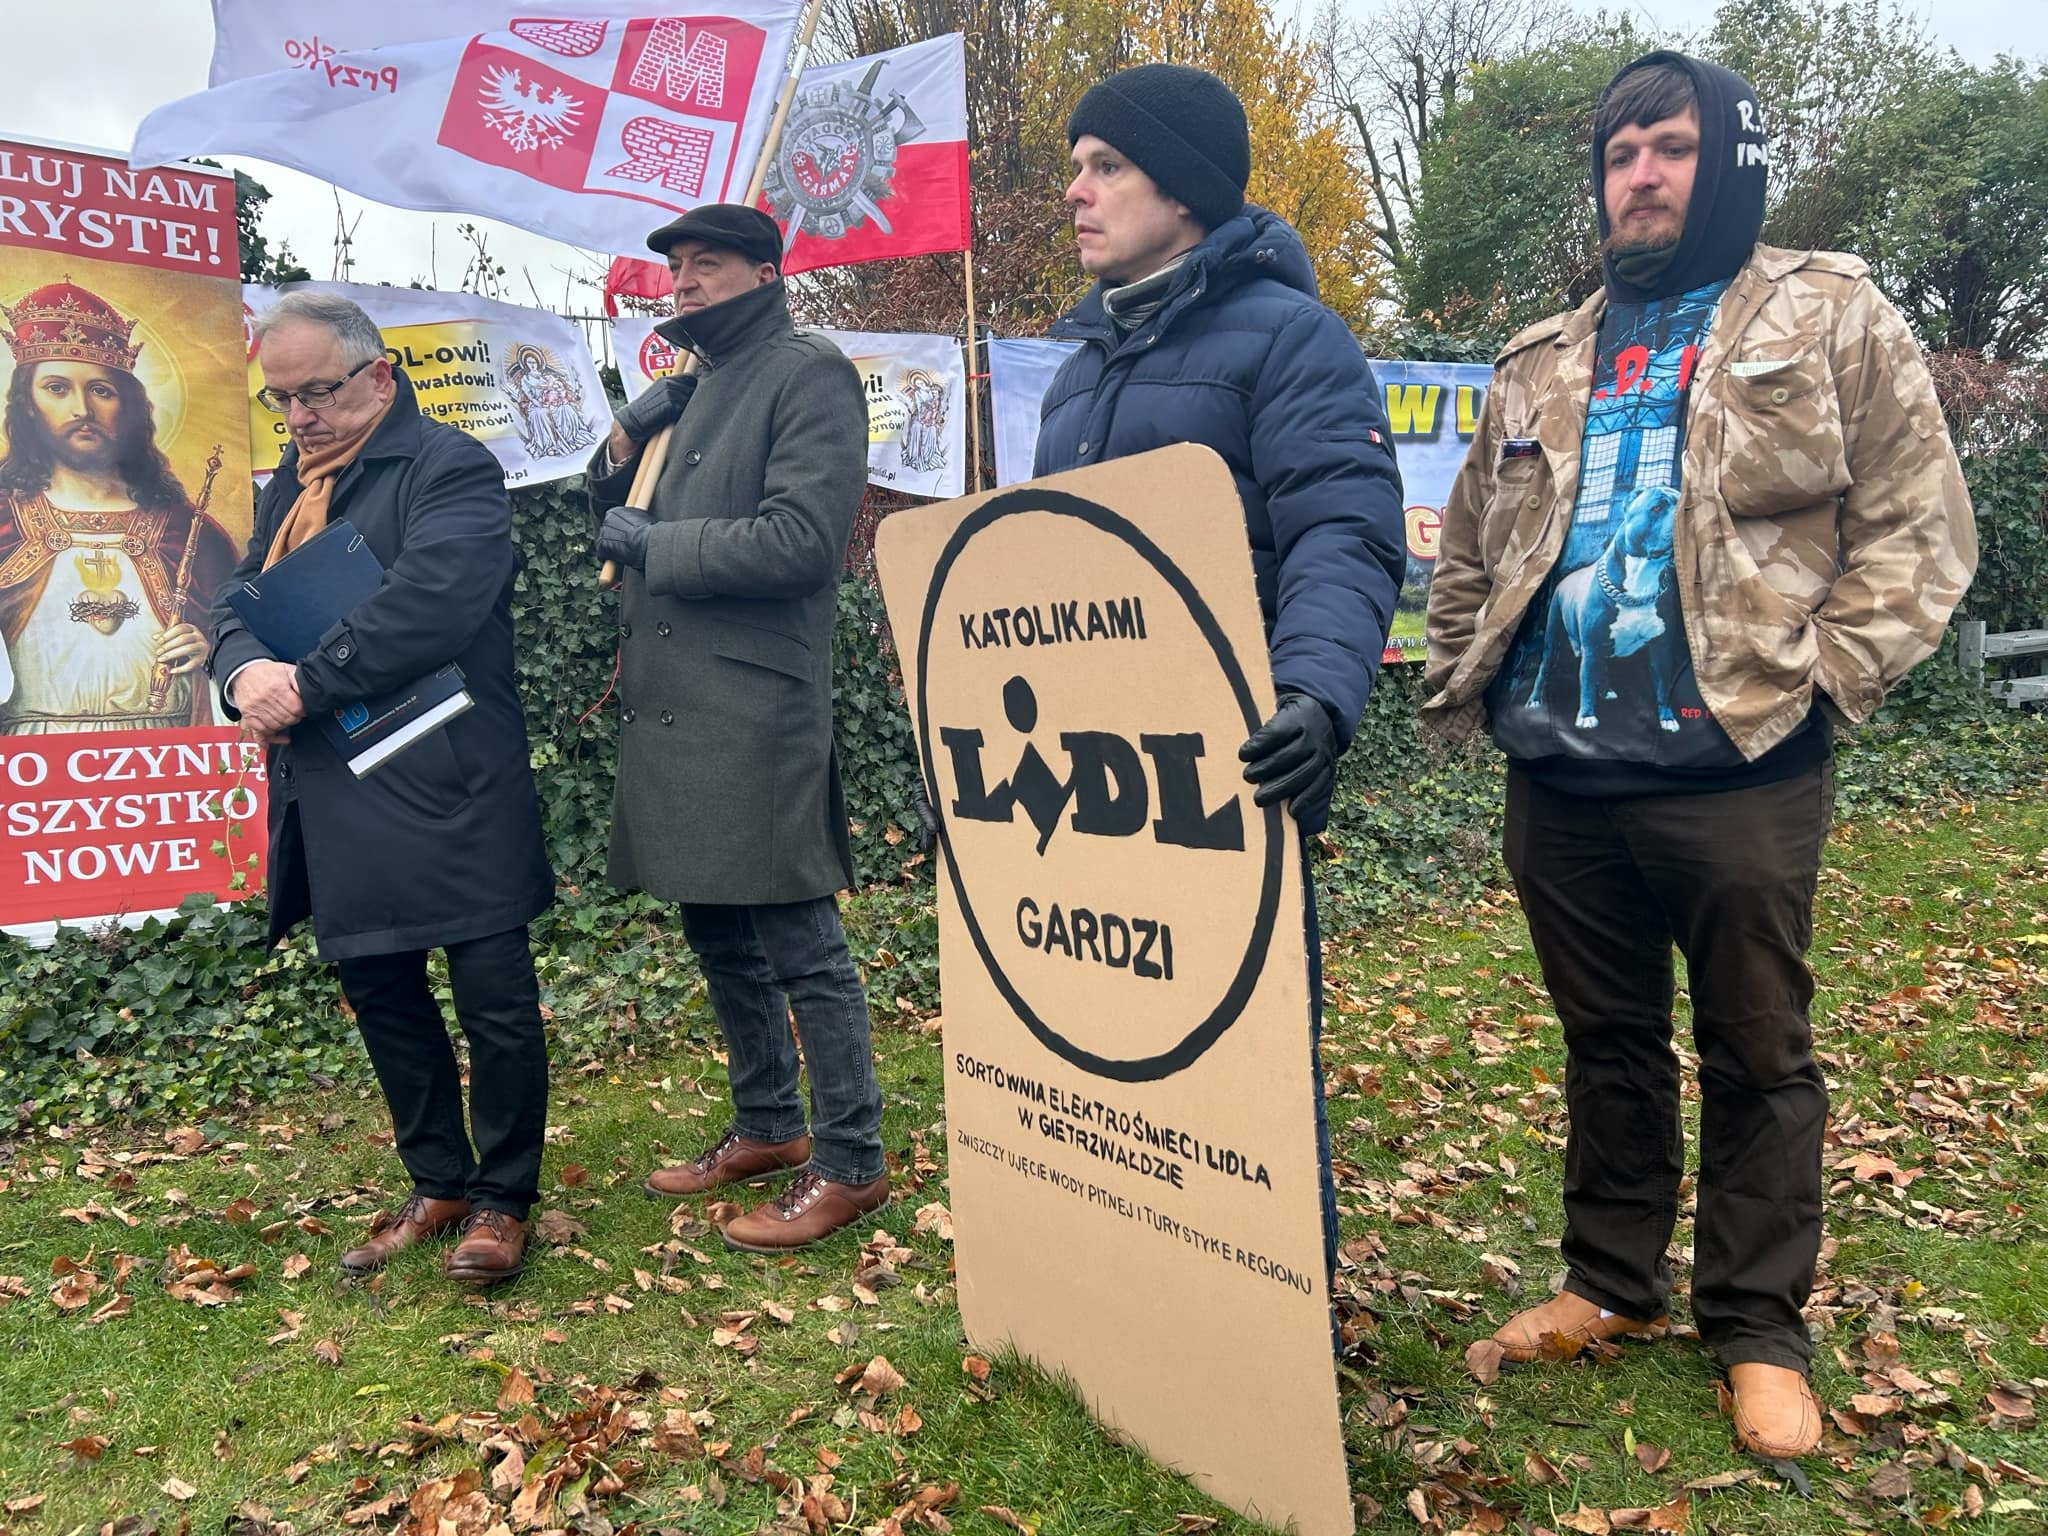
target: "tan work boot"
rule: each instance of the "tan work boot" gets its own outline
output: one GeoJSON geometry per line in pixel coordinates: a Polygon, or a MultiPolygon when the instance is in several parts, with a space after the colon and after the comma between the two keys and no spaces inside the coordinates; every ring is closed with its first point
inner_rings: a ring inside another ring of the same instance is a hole
{"type": "Polygon", "coordinates": [[[341,1256],[339,1265],[348,1275],[363,1276],[379,1271],[398,1253],[420,1242],[455,1230],[470,1214],[467,1200],[434,1199],[414,1191],[396,1211],[381,1212],[372,1220],[367,1241],[341,1256]]]}
{"type": "Polygon", "coordinates": [[[643,1190],[653,1197],[673,1199],[702,1194],[720,1186],[801,1168],[811,1156],[812,1138],[807,1134],[781,1143],[765,1143],[746,1138],[729,1129],[717,1144],[689,1162],[656,1170],[643,1181],[643,1190]]]}
{"type": "Polygon", "coordinates": [[[1492,1337],[1501,1348],[1504,1360],[1524,1363],[1547,1358],[1561,1361],[1575,1357],[1588,1343],[1627,1336],[1660,1337],[1669,1330],[1669,1315],[1647,1322],[1616,1316],[1601,1318],[1599,1305],[1575,1294],[1561,1291],[1545,1302],[1514,1314],[1492,1337]]]}
{"type": "Polygon", "coordinates": [[[1821,1406],[1805,1377],[1795,1369],[1761,1362],[1749,1362],[1728,1366],[1727,1373],[1732,1394],[1732,1415],[1738,1442],[1753,1454],[1772,1459],[1787,1459],[1811,1454],[1818,1446],[1823,1432],[1821,1406]]]}
{"type": "Polygon", "coordinates": [[[444,1261],[443,1269],[450,1279],[471,1286],[491,1285],[514,1278],[522,1271],[528,1223],[501,1211],[485,1208],[476,1210],[464,1224],[462,1239],[444,1261]]]}
{"type": "Polygon", "coordinates": [[[728,1248],[759,1253],[777,1253],[809,1245],[859,1220],[887,1204],[891,1194],[886,1174],[870,1183],[856,1186],[829,1181],[808,1168],[774,1200],[729,1222],[723,1233],[728,1248]]]}

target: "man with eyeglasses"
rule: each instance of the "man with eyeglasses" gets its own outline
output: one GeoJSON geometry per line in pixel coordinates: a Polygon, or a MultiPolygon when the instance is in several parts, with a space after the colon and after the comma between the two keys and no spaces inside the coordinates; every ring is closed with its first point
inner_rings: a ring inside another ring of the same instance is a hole
{"type": "Polygon", "coordinates": [[[283,415],[292,441],[257,506],[252,545],[213,609],[209,670],[245,731],[270,746],[269,889],[272,942],[310,915],[320,957],[334,963],[382,1087],[412,1191],[340,1260],[346,1274],[368,1275],[414,1244],[461,1230],[443,1270],[464,1285],[494,1284],[519,1273],[538,1184],[547,1095],[547,1059],[527,927],[553,895],[514,677],[510,601],[514,572],[509,503],[497,461],[476,439],[421,415],[411,382],[388,362],[379,329],[357,305],[336,296],[298,290],[257,320],[263,404],[283,415]],[[341,518],[351,523],[385,567],[383,583],[303,656],[272,656],[243,624],[224,596],[341,518]],[[309,719],[412,683],[453,661],[474,704],[366,776],[358,779],[309,719]],[[465,1129],[459,1069],[427,975],[428,950],[444,950],[457,1020],[469,1042],[471,1102],[465,1129]],[[403,849],[400,868],[381,849],[403,849]]]}

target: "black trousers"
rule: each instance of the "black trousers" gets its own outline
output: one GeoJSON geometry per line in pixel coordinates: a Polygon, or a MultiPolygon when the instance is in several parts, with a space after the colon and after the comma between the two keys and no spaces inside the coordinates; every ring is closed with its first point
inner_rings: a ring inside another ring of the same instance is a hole
{"type": "Polygon", "coordinates": [[[392,1118],[397,1151],[418,1192],[437,1199],[462,1199],[524,1220],[536,1200],[546,1114],[548,1065],[528,930],[524,926],[445,947],[456,1017],[470,1048],[470,1115],[466,1131],[459,1070],[443,1015],[429,988],[426,950],[337,961],[340,981],[372,1060],[392,1118]]]}
{"type": "Polygon", "coordinates": [[[1822,1140],[1829,1100],[1811,1050],[1809,949],[1818,864],[1833,812],[1833,761],[1781,782],[1718,794],[1603,800],[1560,793],[1510,772],[1504,849],[1567,1045],[1566,1093],[1570,1119],[1564,1181],[1566,1289],[1620,1315],[1649,1320],[1666,1311],[1672,1279],[1665,1253],[1676,1221],[1683,1164],[1679,1064],[1671,1045],[1675,946],[1686,957],[1702,1101],[1692,1303],[1697,1328],[1724,1365],[1760,1361],[1806,1371],[1812,1348],[1802,1319],[1822,1236],[1822,1140]]]}

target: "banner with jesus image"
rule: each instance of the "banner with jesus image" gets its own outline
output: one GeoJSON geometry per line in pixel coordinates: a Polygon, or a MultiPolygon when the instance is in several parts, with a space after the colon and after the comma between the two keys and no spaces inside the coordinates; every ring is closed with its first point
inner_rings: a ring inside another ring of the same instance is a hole
{"type": "Polygon", "coordinates": [[[249,536],[252,512],[233,183],[223,172],[184,165],[137,173],[110,156],[17,139],[0,141],[0,622],[0,926],[44,938],[56,923],[170,911],[195,892],[224,896],[259,887],[263,818],[263,758],[225,722],[203,668],[208,610],[249,536]]]}

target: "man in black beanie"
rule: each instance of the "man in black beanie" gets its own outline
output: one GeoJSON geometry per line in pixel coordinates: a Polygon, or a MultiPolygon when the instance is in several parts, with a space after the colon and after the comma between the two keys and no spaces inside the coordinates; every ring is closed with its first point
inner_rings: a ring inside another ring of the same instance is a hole
{"type": "Polygon", "coordinates": [[[1808,1454],[1822,1434],[1804,1315],[1822,1234],[1821,1151],[1828,1099],[1809,1033],[1811,908],[1833,800],[1830,718],[1856,723],[1935,645],[1976,564],[1972,511],[1918,344],[1855,257],[1760,245],[1769,157],[1756,93],[1739,75],[1678,53],[1653,52],[1619,72],[1596,108],[1591,163],[1606,283],[1585,305],[1523,331],[1501,353],[1476,433],[1446,508],[1428,605],[1427,722],[1456,739],[1485,721],[1509,760],[1504,851],[1563,1030],[1571,1129],[1565,1155],[1564,1291],[1511,1317],[1492,1337],[1506,1360],[1568,1359],[1590,1343],[1665,1330],[1683,1163],[1679,1062],[1671,1046],[1675,947],[1686,956],[1700,1089],[1700,1149],[1691,1302],[1698,1330],[1728,1373],[1738,1441],[1766,1457],[1808,1454]]]}
{"type": "MultiPolygon", "coordinates": [[[[1067,125],[1075,173],[1066,191],[1081,265],[1098,282],[1048,334],[1082,343],[1046,391],[1034,468],[1040,476],[1187,442],[1211,447],[1228,463],[1243,505],[1279,704],[1273,717],[1239,749],[1259,806],[1285,801],[1305,837],[1326,825],[1336,762],[1352,737],[1378,668],[1406,564],[1401,488],[1379,388],[1345,322],[1318,301],[1315,275],[1298,234],[1280,218],[1243,200],[1252,158],[1242,104],[1220,79],[1197,69],[1152,63],[1121,72],[1084,93],[1067,125]]],[[[1316,1099],[1327,1260],[1335,1269],[1336,1212],[1318,1062],[1316,1099]]],[[[1321,1015],[1319,941],[1312,893],[1305,903],[1312,1007],[1310,1055],[1315,1062],[1321,1015]]]]}
{"type": "Polygon", "coordinates": [[[890,1198],[865,993],[842,929],[835,896],[854,876],[834,746],[831,654],[838,582],[866,481],[868,414],[857,369],[827,338],[793,327],[779,270],[781,232],[753,207],[725,204],[696,208],[648,237],[672,269],[677,314],[657,331],[700,361],[698,373],[659,382],[623,409],[590,474],[592,505],[603,517],[598,553],[624,568],[620,608],[619,751],[607,879],[677,904],[726,1043],[733,1116],[724,1133],[683,1164],[655,1169],[644,1182],[648,1194],[672,1200],[795,1173],[781,1193],[725,1226],[728,1247],[775,1254],[819,1240],[876,1210],[890,1198]],[[646,509],[626,504],[643,446],[664,426],[674,433],[646,509]],[[811,1087],[807,1124],[792,1019],[811,1087]]]}

